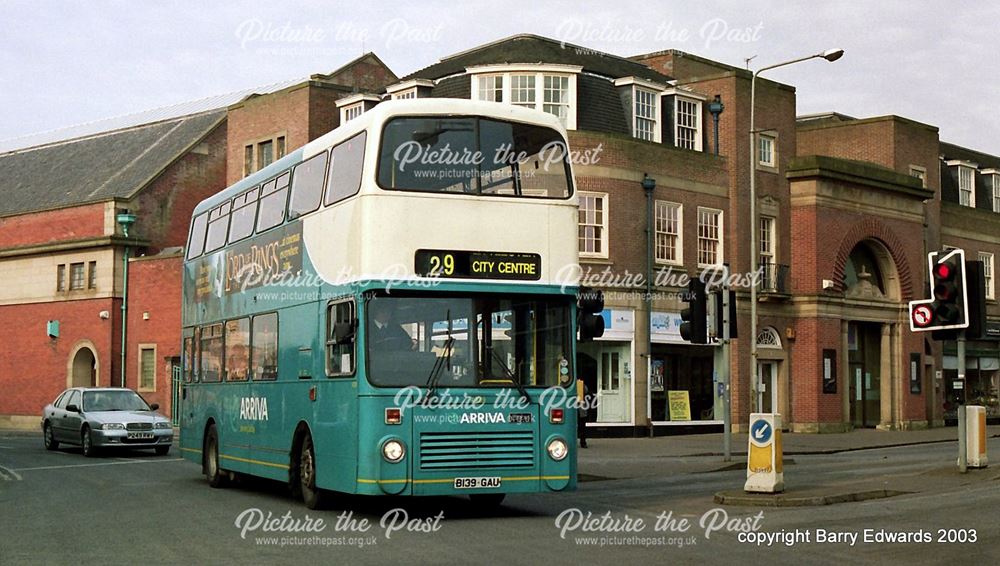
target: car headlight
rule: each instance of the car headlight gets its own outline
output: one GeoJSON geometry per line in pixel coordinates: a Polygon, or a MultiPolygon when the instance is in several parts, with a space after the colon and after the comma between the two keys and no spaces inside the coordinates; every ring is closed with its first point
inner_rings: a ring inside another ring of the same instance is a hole
{"type": "Polygon", "coordinates": [[[118,423],[103,423],[100,428],[104,430],[124,430],[125,428],[124,424],[118,423]]]}
{"type": "Polygon", "coordinates": [[[568,453],[568,448],[565,442],[560,439],[553,439],[547,446],[547,451],[549,455],[553,460],[558,461],[564,460],[568,453]]]}
{"type": "Polygon", "coordinates": [[[382,447],[382,453],[384,458],[391,463],[396,463],[402,460],[405,455],[405,448],[401,441],[395,440],[389,440],[384,443],[382,447]]]}
{"type": "Polygon", "coordinates": [[[161,421],[163,422],[155,422],[154,424],[154,428],[157,429],[168,429],[172,428],[170,423],[166,421],[161,421]]]}

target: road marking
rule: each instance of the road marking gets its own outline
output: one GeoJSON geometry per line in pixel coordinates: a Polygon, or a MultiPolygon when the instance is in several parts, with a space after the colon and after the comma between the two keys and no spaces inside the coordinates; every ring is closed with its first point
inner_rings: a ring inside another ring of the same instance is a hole
{"type": "Polygon", "coordinates": [[[0,478],[7,481],[21,481],[22,477],[15,471],[9,468],[3,467],[5,466],[0,466],[0,478]]]}
{"type": "MultiPolygon", "coordinates": [[[[47,466],[27,468],[20,468],[16,470],[21,472],[45,470],[62,469],[85,467],[93,467],[117,465],[153,463],[170,462],[183,461],[183,458],[174,458],[176,459],[140,460],[116,461],[99,463],[75,464],[56,466],[47,466]]],[[[9,470],[12,472],[15,470],[9,470]]]]}

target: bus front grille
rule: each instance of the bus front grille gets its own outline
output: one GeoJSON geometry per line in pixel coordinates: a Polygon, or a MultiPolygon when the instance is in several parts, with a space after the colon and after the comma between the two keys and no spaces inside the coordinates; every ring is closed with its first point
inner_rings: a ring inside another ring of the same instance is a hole
{"type": "Polygon", "coordinates": [[[533,431],[501,431],[497,432],[456,432],[452,433],[424,432],[420,434],[420,451],[419,462],[421,470],[467,470],[505,468],[529,468],[534,466],[535,436],[533,431]]]}

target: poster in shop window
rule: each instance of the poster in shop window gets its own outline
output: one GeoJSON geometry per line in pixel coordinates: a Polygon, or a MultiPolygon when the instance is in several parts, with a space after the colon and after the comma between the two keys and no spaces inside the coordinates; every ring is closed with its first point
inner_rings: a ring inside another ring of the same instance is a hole
{"type": "Polygon", "coordinates": [[[664,387],[663,381],[664,373],[664,367],[663,360],[653,360],[651,366],[650,387],[652,392],[664,392],[664,387]]]}
{"type": "Polygon", "coordinates": [[[689,395],[688,391],[668,391],[668,405],[671,421],[690,421],[691,417],[689,395]]]}

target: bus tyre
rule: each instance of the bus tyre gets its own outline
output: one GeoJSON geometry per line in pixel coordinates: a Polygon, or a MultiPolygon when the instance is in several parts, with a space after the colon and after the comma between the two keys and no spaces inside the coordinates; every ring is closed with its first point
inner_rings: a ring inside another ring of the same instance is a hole
{"type": "Polygon", "coordinates": [[[92,445],[92,441],[89,427],[84,426],[81,433],[81,444],[83,455],[86,457],[92,457],[96,456],[96,448],[92,445]]]}
{"type": "Polygon", "coordinates": [[[327,492],[316,487],[316,458],[311,436],[307,434],[302,441],[299,455],[298,468],[298,487],[307,508],[315,510],[324,508],[328,504],[329,497],[327,492]]]}
{"type": "Polygon", "coordinates": [[[55,450],[59,448],[59,443],[54,437],[51,424],[46,421],[44,428],[44,445],[47,450],[55,450]]]}
{"type": "Polygon", "coordinates": [[[501,494],[492,493],[490,494],[470,494],[470,499],[476,507],[485,510],[492,510],[500,507],[505,498],[506,494],[501,494]]]}
{"type": "Polygon", "coordinates": [[[221,469],[219,463],[218,438],[215,424],[209,426],[204,445],[205,449],[204,472],[210,486],[214,488],[218,488],[225,487],[229,476],[221,469]]]}

